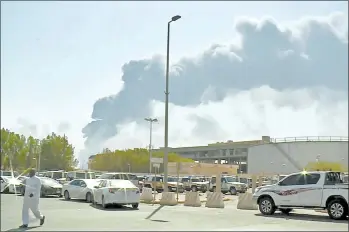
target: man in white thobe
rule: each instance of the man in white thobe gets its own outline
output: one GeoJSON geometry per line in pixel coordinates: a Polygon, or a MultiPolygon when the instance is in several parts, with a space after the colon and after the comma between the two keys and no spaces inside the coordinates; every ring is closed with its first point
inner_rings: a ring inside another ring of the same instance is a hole
{"type": "Polygon", "coordinates": [[[30,177],[25,180],[25,193],[23,198],[22,219],[23,224],[19,227],[22,228],[27,228],[29,223],[29,209],[30,209],[36,218],[40,220],[40,225],[43,225],[45,220],[45,216],[42,215],[39,210],[39,204],[41,189],[41,180],[35,175],[37,170],[33,169],[32,168],[29,172],[29,176],[30,177]]]}

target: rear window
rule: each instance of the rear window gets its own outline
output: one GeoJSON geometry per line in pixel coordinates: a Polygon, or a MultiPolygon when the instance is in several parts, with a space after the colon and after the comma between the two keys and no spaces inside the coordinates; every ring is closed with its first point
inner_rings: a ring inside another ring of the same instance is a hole
{"type": "Polygon", "coordinates": [[[138,180],[138,177],[136,175],[132,174],[125,174],[126,178],[129,180],[138,180]]]}

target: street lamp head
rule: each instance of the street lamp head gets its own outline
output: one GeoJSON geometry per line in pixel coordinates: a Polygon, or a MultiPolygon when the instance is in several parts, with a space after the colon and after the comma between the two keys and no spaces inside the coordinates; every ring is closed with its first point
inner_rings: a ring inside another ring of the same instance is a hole
{"type": "Polygon", "coordinates": [[[171,20],[173,22],[178,20],[182,17],[179,15],[175,15],[177,16],[173,16],[171,20]]]}
{"type": "Polygon", "coordinates": [[[158,120],[159,119],[155,118],[154,117],[153,122],[158,122],[158,120]]]}

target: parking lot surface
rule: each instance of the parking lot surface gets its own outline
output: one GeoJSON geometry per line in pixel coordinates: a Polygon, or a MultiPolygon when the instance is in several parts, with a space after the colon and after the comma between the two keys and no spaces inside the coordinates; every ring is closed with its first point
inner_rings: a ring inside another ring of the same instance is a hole
{"type": "MultiPolygon", "coordinates": [[[[112,207],[107,209],[103,209],[92,205],[82,201],[68,201],[58,198],[53,197],[51,198],[42,198],[40,202],[40,208],[42,212],[46,217],[45,224],[40,227],[38,221],[33,221],[29,226],[31,231],[59,231],[78,230],[91,231],[140,230],[147,231],[174,230],[181,231],[185,230],[194,231],[236,231],[240,230],[251,231],[255,230],[270,231],[279,231],[283,230],[288,231],[299,231],[303,230],[314,231],[348,231],[348,221],[333,221],[328,218],[327,214],[319,213],[307,210],[297,210],[289,216],[278,214],[268,217],[259,215],[259,211],[237,210],[236,205],[237,201],[226,201],[224,209],[210,209],[203,206],[197,208],[180,205],[174,206],[165,206],[159,209],[159,205],[140,204],[139,209],[135,210],[126,207],[120,208],[112,207]],[[148,220],[146,218],[153,214],[148,220]]],[[[21,231],[18,227],[21,223],[22,197],[11,194],[1,194],[1,231],[21,231]]]]}

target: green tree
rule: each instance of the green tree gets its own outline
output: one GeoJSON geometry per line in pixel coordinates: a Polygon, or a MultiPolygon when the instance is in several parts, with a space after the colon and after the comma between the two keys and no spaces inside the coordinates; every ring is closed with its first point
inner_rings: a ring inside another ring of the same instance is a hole
{"type": "MultiPolygon", "coordinates": [[[[101,153],[97,154],[91,162],[90,165],[90,169],[95,170],[102,171],[127,172],[130,167],[131,172],[143,173],[147,173],[149,170],[149,153],[147,149],[139,148],[134,149],[118,150],[112,151],[108,149],[104,149],[101,153]]],[[[173,153],[169,153],[168,158],[169,162],[194,162],[194,160],[182,157],[177,154],[173,153]]],[[[156,157],[163,158],[164,155],[163,152],[153,152],[151,156],[156,157]]],[[[163,171],[163,167],[161,164],[160,171],[161,172],[163,171]]]]}
{"type": "Polygon", "coordinates": [[[68,138],[65,136],[60,136],[53,133],[42,140],[37,139],[31,136],[27,138],[23,135],[20,135],[3,128],[1,130],[1,161],[2,169],[11,170],[11,165],[14,170],[22,171],[27,169],[30,167],[37,167],[39,164],[41,170],[56,169],[63,169],[68,170],[77,165],[78,161],[74,157],[74,147],[68,142],[68,138]]]}

